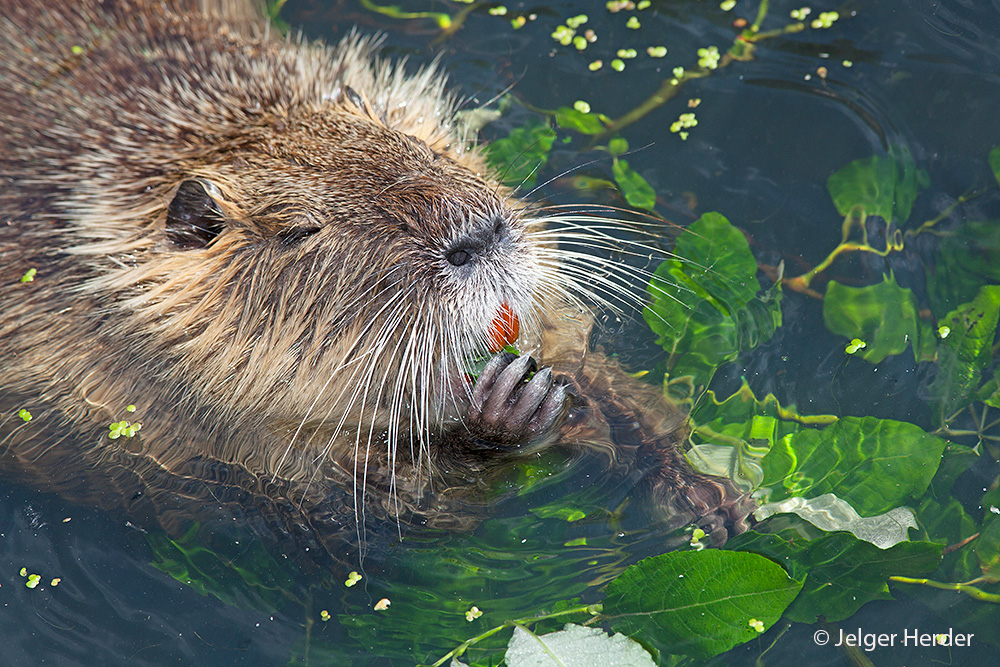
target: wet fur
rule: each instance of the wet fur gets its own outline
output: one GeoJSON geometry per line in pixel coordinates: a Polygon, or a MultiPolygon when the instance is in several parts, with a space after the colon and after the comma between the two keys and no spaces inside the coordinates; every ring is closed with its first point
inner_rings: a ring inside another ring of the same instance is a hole
{"type": "Polygon", "coordinates": [[[81,2],[54,9],[47,3],[2,1],[0,5],[0,364],[0,447],[5,467],[35,484],[86,502],[125,506],[133,516],[167,525],[215,507],[252,507],[271,531],[329,551],[368,517],[461,526],[472,520],[467,507],[485,469],[527,445],[606,442],[610,459],[638,460],[648,467],[650,490],[673,524],[699,520],[720,535],[743,528],[751,504],[726,481],[696,475],[683,460],[684,419],[656,390],[632,379],[599,353],[588,352],[589,316],[577,306],[589,291],[567,267],[594,266],[555,245],[542,217],[510,198],[453,120],[455,107],[433,67],[413,73],[374,57],[372,41],[352,36],[336,48],[276,38],[239,3],[81,2]],[[463,361],[484,348],[492,318],[505,301],[518,314],[525,332],[518,344],[556,372],[547,392],[566,386],[577,397],[559,430],[539,438],[495,433],[467,415],[477,399],[463,375],[463,361]],[[203,184],[225,228],[202,246],[203,229],[170,229],[167,210],[185,183],[203,184]],[[448,268],[448,250],[488,239],[474,272],[448,268]],[[139,438],[109,440],[107,424],[125,418],[143,423],[139,438]],[[32,266],[39,270],[33,283],[18,280],[32,266]],[[15,414],[28,407],[35,419],[25,424],[15,414]]]}

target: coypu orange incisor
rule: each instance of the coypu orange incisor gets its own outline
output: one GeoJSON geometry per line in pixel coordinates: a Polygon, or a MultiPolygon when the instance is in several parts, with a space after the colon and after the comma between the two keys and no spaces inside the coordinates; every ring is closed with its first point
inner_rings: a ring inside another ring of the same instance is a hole
{"type": "Polygon", "coordinates": [[[550,443],[571,447],[603,442],[610,456],[645,467],[647,487],[669,525],[697,522],[718,541],[743,528],[753,503],[726,480],[694,473],[683,458],[684,416],[654,388],[631,378],[615,362],[588,348],[590,318],[581,307],[580,255],[561,248],[541,213],[515,202],[453,122],[454,105],[433,67],[414,74],[373,57],[371,41],[353,36],[335,48],[273,37],[242,3],[221,0],[201,8],[192,0],[93,0],[63,4],[4,0],[0,20],[0,359],[0,464],[30,483],[80,501],[124,507],[134,519],[163,523],[231,504],[296,543],[332,549],[367,517],[442,525],[463,520],[471,491],[486,468],[550,443]],[[467,360],[513,341],[534,357],[496,354],[473,386],[465,373],[467,360]],[[142,424],[135,437],[110,438],[109,425],[125,417],[142,424]]]}

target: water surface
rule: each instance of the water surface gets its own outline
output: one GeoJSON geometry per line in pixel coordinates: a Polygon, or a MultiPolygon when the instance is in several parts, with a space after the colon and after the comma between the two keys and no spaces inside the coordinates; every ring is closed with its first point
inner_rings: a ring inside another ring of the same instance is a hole
{"type": "MultiPolygon", "coordinates": [[[[415,533],[367,561],[362,583],[350,589],[277,560],[279,591],[210,565],[229,603],[187,584],[177,554],[139,526],[17,486],[1,485],[0,622],[6,638],[2,662],[11,665],[171,665],[400,664],[434,661],[463,639],[512,617],[527,615],[571,598],[598,601],[604,584],[628,565],[662,550],[664,534],[644,523],[645,512],[628,504],[628,489],[602,484],[600,467],[582,462],[525,496],[509,493],[474,535],[415,533]],[[588,516],[582,522],[544,515],[548,503],[573,504],[588,516]],[[22,566],[41,575],[45,585],[29,591],[18,574],[22,566]],[[172,554],[175,578],[152,566],[172,554]],[[463,613],[476,604],[488,614],[468,624],[463,613]],[[384,596],[394,603],[386,614],[370,610],[384,596]]],[[[965,221],[1000,219],[1000,192],[987,164],[987,152],[1000,143],[1000,10],[985,3],[913,1],[814,6],[811,17],[835,8],[841,17],[830,29],[809,29],[759,42],[750,61],[735,62],[687,85],[677,97],[621,132],[633,149],[628,162],[656,189],[658,214],[685,226],[706,211],[719,211],[747,235],[758,263],[797,275],[818,264],[839,243],[841,220],[827,193],[826,178],[850,162],[903,147],[930,179],[914,205],[911,221],[931,220],[946,211],[940,230],[954,229],[965,221]],[[668,129],[680,114],[695,112],[698,122],[685,141],[668,129]],[[950,209],[959,197],[972,193],[971,201],[950,209]]],[[[643,12],[611,14],[602,3],[510,4],[508,17],[490,15],[486,4],[469,13],[460,30],[444,39],[430,19],[393,20],[351,3],[289,2],[284,17],[312,36],[335,42],[356,24],[365,32],[384,31],[386,53],[421,65],[437,57],[468,109],[487,104],[509,89],[513,100],[503,118],[483,129],[486,139],[497,139],[555,108],[586,100],[594,111],[616,119],[644,101],[677,66],[694,67],[697,49],[713,44],[725,51],[738,33],[732,21],[756,16],[758,3],[741,1],[728,13],[715,2],[655,2],[643,12]],[[583,13],[599,38],[583,52],[557,44],[549,34],[567,18],[583,13]],[[638,49],[620,73],[609,66],[618,48],[638,49]],[[517,12],[537,16],[517,31],[509,23],[517,12]],[[667,46],[667,57],[653,59],[644,52],[649,45],[667,46]],[[625,15],[641,18],[640,29],[626,28],[625,15]],[[586,65],[599,58],[605,66],[594,73],[586,65]]],[[[721,370],[711,385],[721,397],[734,392],[744,377],[759,397],[769,393],[804,413],[869,416],[907,421],[932,431],[936,426],[928,398],[934,367],[901,353],[876,366],[844,354],[845,339],[827,331],[818,298],[785,290],[782,326],[772,340],[721,370]]],[[[953,591],[934,594],[892,586],[893,599],[871,602],[838,627],[870,633],[941,629],[972,622],[978,635],[972,647],[951,649],[883,648],[866,654],[878,665],[989,664],[1000,660],[995,635],[1000,609],[984,603],[970,615],[968,601],[953,591]]],[[[615,191],[581,191],[579,177],[611,179],[608,154],[583,150],[585,138],[563,132],[538,179],[545,183],[533,197],[553,202],[596,202],[624,207],[615,191]]],[[[835,265],[825,278],[860,287],[877,282],[889,271],[926,306],[926,276],[934,271],[938,236],[929,233],[888,258],[855,255],[835,265]]],[[[790,664],[855,665],[841,650],[812,641],[817,626],[794,624],[779,638],[779,626],[723,658],[728,664],[790,664]]],[[[635,370],[656,369],[664,357],[639,315],[621,321],[611,318],[601,338],[635,370]]],[[[995,460],[985,447],[981,458],[953,490],[971,516],[981,516],[980,498],[998,475],[995,460]]],[[[800,3],[771,2],[764,30],[786,26],[800,3]]],[[[464,4],[408,2],[406,9],[456,13],[464,4]]],[[[543,477],[563,464],[551,460],[527,471],[543,477]]],[[[196,544],[185,546],[200,563],[196,544]]]]}

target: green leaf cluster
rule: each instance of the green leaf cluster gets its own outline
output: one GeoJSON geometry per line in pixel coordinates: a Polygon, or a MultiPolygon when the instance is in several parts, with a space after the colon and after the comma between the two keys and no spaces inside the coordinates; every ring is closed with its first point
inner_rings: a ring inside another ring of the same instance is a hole
{"type": "MultiPolygon", "coordinates": [[[[732,539],[725,548],[756,553],[783,564],[792,580],[802,583],[801,591],[782,613],[786,620],[813,623],[821,616],[832,621],[847,619],[868,601],[891,598],[889,579],[913,589],[914,582],[963,592],[981,604],[1000,597],[972,584],[988,586],[1000,581],[1000,518],[990,514],[980,524],[950,493],[955,480],[978,458],[977,451],[928,433],[913,424],[875,417],[807,418],[779,405],[771,395],[759,401],[746,385],[723,401],[709,390],[691,411],[692,441],[696,449],[709,444],[733,447],[735,464],[727,472],[741,484],[759,474],[759,491],[772,501],[833,496],[862,517],[887,516],[908,504],[920,522],[920,541],[898,541],[885,550],[846,532],[827,533],[792,515],[778,515],[758,525],[758,530],[732,539]],[[930,574],[972,583],[941,584],[921,577],[930,574]],[[976,545],[944,551],[944,544],[963,544],[978,533],[976,545]]],[[[958,255],[951,263],[941,257],[942,274],[929,276],[927,293],[938,319],[931,319],[913,290],[900,286],[891,272],[877,284],[855,288],[832,280],[827,286],[823,303],[824,324],[834,333],[865,342],[854,350],[871,364],[910,350],[916,362],[933,362],[938,370],[929,388],[941,424],[947,424],[958,411],[978,401],[988,407],[1000,407],[1000,373],[994,371],[993,351],[1000,312],[1000,263],[991,260],[1000,248],[1000,226],[976,223],[945,239],[942,248],[958,255]],[[948,266],[963,266],[955,279],[948,266]]],[[[676,258],[664,263],[650,283],[651,304],[645,318],[670,356],[669,373],[690,372],[696,386],[708,386],[715,369],[758,343],[740,344],[734,315],[701,267],[742,266],[704,239],[726,239],[718,244],[750,258],[748,249],[726,230],[717,214],[705,215],[675,247],[676,258]]],[[[905,224],[926,178],[905,151],[893,150],[889,156],[856,161],[830,178],[828,185],[835,206],[845,216],[843,249],[887,255],[903,248],[903,235],[887,231],[885,249],[870,247],[864,218],[876,214],[892,225],[905,224]],[[849,239],[860,228],[861,242],[849,239]]],[[[670,637],[675,652],[704,657],[723,651],[722,643],[693,647],[663,628],[645,624],[632,631],[670,637]]],[[[729,273],[726,279],[757,296],[756,265],[746,260],[739,278],[729,273]]],[[[961,616],[974,628],[984,613],[974,608],[961,616]]],[[[990,154],[991,167],[1000,182],[1000,151],[990,154]]],[[[679,593],[674,587],[675,599],[697,592],[679,593]]]]}
{"type": "MultiPolygon", "coordinates": [[[[538,175],[543,169],[557,137],[556,131],[545,121],[536,118],[510,132],[508,136],[495,141],[485,147],[488,164],[501,176],[504,183],[511,187],[530,187],[536,182],[538,175]]],[[[616,135],[605,146],[597,147],[611,154],[611,180],[578,176],[575,180],[576,187],[583,190],[615,188],[632,208],[654,212],[656,207],[656,192],[649,182],[622,157],[629,150],[627,140],[616,135]]],[[[556,127],[587,136],[596,136],[604,132],[608,119],[600,114],[585,112],[569,107],[560,107],[550,114],[556,127]]],[[[563,141],[569,141],[572,137],[566,136],[563,141]]]]}
{"type": "MultiPolygon", "coordinates": [[[[913,291],[899,285],[890,270],[880,283],[855,288],[833,280],[828,284],[823,301],[824,321],[829,331],[864,345],[849,344],[847,351],[875,364],[911,348],[915,361],[934,363],[935,373],[928,392],[937,425],[947,431],[964,410],[980,411],[1000,406],[1000,373],[996,370],[992,353],[1000,311],[1000,221],[965,221],[954,230],[938,232],[940,241],[926,285],[927,305],[922,305],[913,291]]],[[[868,246],[867,231],[861,244],[848,243],[849,220],[861,209],[863,215],[874,214],[899,225],[907,221],[919,188],[927,185],[927,175],[915,167],[908,152],[896,148],[887,155],[855,161],[831,176],[827,185],[837,209],[846,216],[843,248],[887,254],[904,246],[899,236],[888,238],[884,252],[868,246]]],[[[994,177],[1000,182],[1000,147],[989,152],[989,163],[994,177]]],[[[933,220],[906,234],[905,239],[935,228],[940,219],[933,220]]]]}
{"type": "Polygon", "coordinates": [[[545,163],[556,136],[555,132],[545,121],[535,120],[525,126],[514,130],[506,137],[493,142],[486,147],[486,155],[488,163],[495,172],[500,174],[504,184],[513,187],[529,187],[534,184],[538,173],[545,163]]]}
{"type": "Polygon", "coordinates": [[[686,233],[679,238],[674,249],[674,257],[659,264],[647,289],[650,299],[643,313],[645,320],[658,337],[657,341],[669,354],[667,370],[671,377],[692,377],[694,386],[707,387],[717,367],[736,358],[740,351],[749,350],[770,338],[781,323],[780,285],[776,285],[763,294],[757,276],[757,265],[745,237],[719,213],[707,213],[689,226],[686,233]]]}

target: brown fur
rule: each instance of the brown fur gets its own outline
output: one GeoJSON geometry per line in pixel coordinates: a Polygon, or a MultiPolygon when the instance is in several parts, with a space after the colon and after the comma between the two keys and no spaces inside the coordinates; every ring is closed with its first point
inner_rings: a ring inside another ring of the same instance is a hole
{"type": "Polygon", "coordinates": [[[484,347],[494,315],[505,301],[519,315],[525,333],[519,345],[570,377],[582,402],[561,432],[564,444],[625,432],[612,456],[647,457],[655,494],[684,522],[715,513],[739,530],[749,507],[728,483],[693,474],[677,450],[684,435],[682,415],[653,389],[632,380],[600,355],[586,353],[589,320],[571,309],[572,298],[529,211],[517,209],[452,120],[454,107],[433,67],[413,74],[373,58],[371,41],[353,36],[336,48],[277,39],[233,2],[197,9],[192,2],[91,1],[54,9],[47,2],[3,0],[0,15],[0,360],[0,438],[7,464],[35,483],[85,501],[126,505],[133,514],[169,524],[171,513],[194,514],[205,501],[260,506],[270,526],[329,542],[366,514],[443,523],[462,520],[460,511],[485,464],[467,451],[461,422],[470,398],[461,363],[484,347]],[[170,203],[185,182],[205,183],[226,228],[208,244],[178,242],[166,225],[170,203]],[[450,244],[495,225],[504,240],[490,260],[460,279],[441,255],[450,244]],[[143,424],[139,437],[109,440],[107,424],[127,417],[143,424]],[[16,417],[20,406],[35,414],[27,424],[16,417]],[[18,280],[32,266],[39,272],[32,283],[18,280]],[[430,495],[429,478],[442,490],[430,495]]]}

